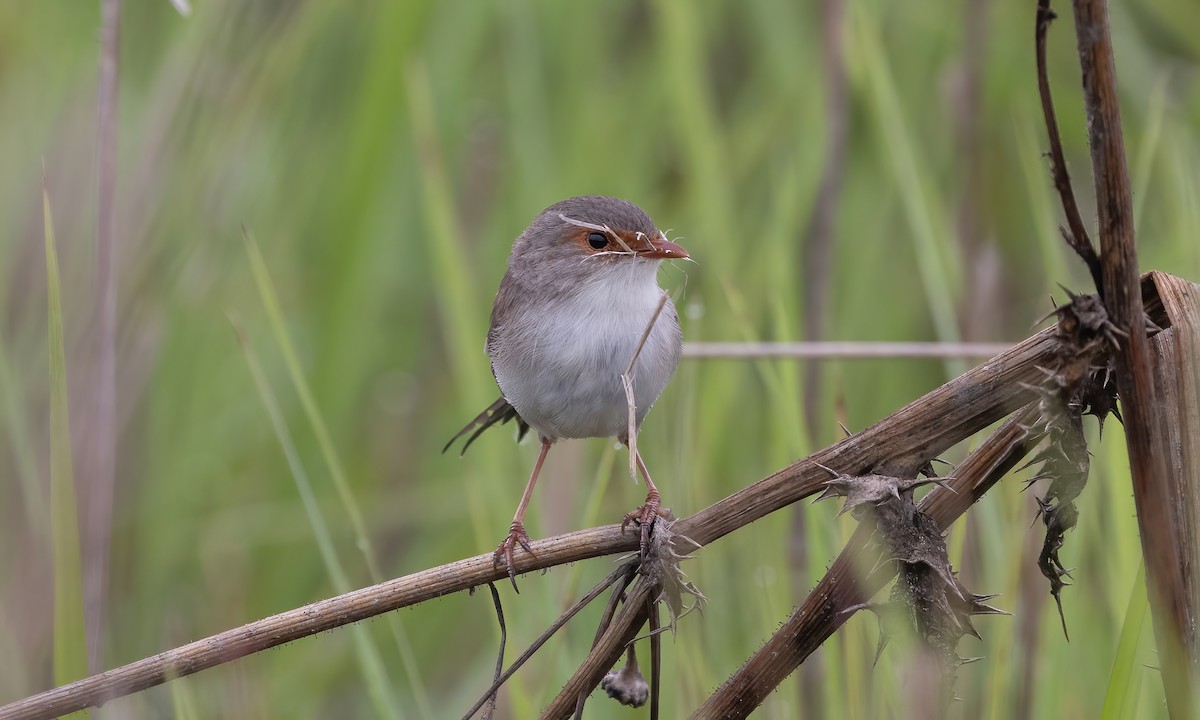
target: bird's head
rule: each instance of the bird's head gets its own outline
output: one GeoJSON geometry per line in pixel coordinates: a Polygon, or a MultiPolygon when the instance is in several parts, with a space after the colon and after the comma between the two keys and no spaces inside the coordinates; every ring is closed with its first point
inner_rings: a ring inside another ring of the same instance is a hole
{"type": "Polygon", "coordinates": [[[661,260],[690,258],[688,252],[681,246],[668,240],[643,210],[629,201],[607,196],[580,196],[561,201],[545,209],[515,242],[510,267],[535,267],[544,278],[548,273],[560,282],[608,273],[644,275],[652,279],[661,260]]]}

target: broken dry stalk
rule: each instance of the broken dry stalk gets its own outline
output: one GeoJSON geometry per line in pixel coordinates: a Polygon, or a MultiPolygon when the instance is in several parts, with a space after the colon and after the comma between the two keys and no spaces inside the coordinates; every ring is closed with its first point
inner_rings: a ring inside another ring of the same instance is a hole
{"type": "Polygon", "coordinates": [[[1173,717],[1186,717],[1196,712],[1196,660],[1180,642],[1194,625],[1189,612],[1184,568],[1180,560],[1180,539],[1174,507],[1177,498],[1167,461],[1171,451],[1166,434],[1156,432],[1156,415],[1161,408],[1153,376],[1148,340],[1141,328],[1145,325],[1134,227],[1132,195],[1121,122],[1115,64],[1106,0],[1074,0],[1073,6],[1096,200],[1103,281],[1101,292],[1111,323],[1127,334],[1115,356],[1116,382],[1125,419],[1125,434],[1148,587],[1168,709],[1173,717]]]}
{"type": "Polygon", "coordinates": [[[645,605],[656,589],[642,576],[626,599],[621,609],[584,661],[540,716],[542,720],[557,720],[568,717],[575,708],[581,696],[586,697],[599,683],[602,678],[634,639],[645,621],[645,605]]]}
{"type": "MultiPolygon", "coordinates": [[[[776,633],[693,714],[693,718],[732,720],[746,717],[850,616],[848,609],[867,602],[896,573],[893,565],[885,564],[861,578],[855,571],[856,558],[867,545],[872,531],[861,525],[822,579],[776,633]]],[[[945,529],[1021,460],[1042,438],[1033,426],[1037,417],[1037,406],[1030,406],[1017,413],[992,434],[957,468],[953,479],[949,481],[953,493],[936,487],[916,507],[945,529]]]]}
{"type": "Polygon", "coordinates": [[[1035,20],[1035,47],[1038,88],[1050,147],[1051,169],[1054,183],[1062,204],[1069,228],[1059,228],[1068,244],[1086,264],[1098,291],[1102,288],[1100,259],[1088,234],[1076,201],[1065,159],[1048,79],[1046,63],[1046,42],[1049,25],[1057,17],[1050,7],[1050,0],[1039,0],[1035,20]]]}
{"type": "MultiPolygon", "coordinates": [[[[581,610],[589,604],[606,589],[615,584],[615,595],[631,580],[635,569],[634,561],[628,561],[620,566],[597,584],[583,597],[567,610],[545,631],[529,647],[502,675],[498,664],[496,677],[492,685],[464,716],[462,720],[468,720],[490,699],[494,699],[500,687],[530,658],[541,648],[544,643],[581,610]]],[[[499,609],[499,601],[497,597],[496,602],[499,609]]]]}
{"type": "MultiPolygon", "coordinates": [[[[601,639],[608,628],[619,603],[625,596],[625,590],[633,579],[636,569],[635,564],[629,563],[628,569],[621,582],[614,584],[608,601],[600,619],[591,648],[594,649],[601,639]]],[[[583,710],[587,697],[587,693],[580,693],[577,699],[575,711],[575,720],[582,720],[583,710]]]]}
{"type": "Polygon", "coordinates": [[[620,377],[626,398],[628,413],[628,423],[627,427],[629,456],[629,473],[636,483],[637,455],[636,438],[637,434],[636,403],[633,385],[634,377],[633,373],[636,362],[649,336],[669,297],[667,293],[663,291],[655,310],[651,316],[630,359],[625,371],[620,377]]]}
{"type": "MultiPolygon", "coordinates": [[[[507,571],[495,567],[491,552],[426,569],[274,615],[0,707],[0,720],[51,718],[77,711],[311,635],[505,577],[507,571]]],[[[1047,329],[905,406],[880,422],[810,456],[812,460],[859,473],[895,458],[935,456],[1037,397],[1021,383],[1034,383],[1044,376],[1035,367],[1050,360],[1059,341],[1056,329],[1047,329]]],[[[806,457],[676,523],[675,530],[702,546],[823,489],[826,474],[806,457]]],[[[516,561],[516,571],[523,573],[604,555],[633,551],[639,545],[615,524],[533,541],[534,554],[521,554],[516,561]]],[[[955,484],[960,493],[932,493],[932,504],[961,512],[977,497],[955,484]]],[[[1169,325],[1152,282],[1145,287],[1146,305],[1153,321],[1164,328],[1169,325]]],[[[584,683],[578,683],[561,718],[568,714],[584,683]]],[[[622,644],[608,660],[608,668],[619,654],[622,644]]]]}
{"type": "Polygon", "coordinates": [[[656,602],[651,602],[648,612],[650,634],[651,656],[651,703],[650,716],[651,720],[658,720],[660,713],[661,685],[661,664],[662,658],[659,610],[656,602]]]}
{"type": "Polygon", "coordinates": [[[496,708],[501,673],[503,669],[503,661],[506,642],[506,628],[501,600],[494,583],[489,582],[488,586],[494,605],[500,630],[500,641],[494,677],[494,690],[486,696],[482,718],[486,720],[491,720],[496,708]]]}

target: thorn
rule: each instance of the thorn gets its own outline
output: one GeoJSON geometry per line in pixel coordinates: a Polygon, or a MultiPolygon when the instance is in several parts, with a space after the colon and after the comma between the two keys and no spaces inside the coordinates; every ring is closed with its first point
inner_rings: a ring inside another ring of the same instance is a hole
{"type": "Polygon", "coordinates": [[[1056,283],[1061,290],[1068,296],[1068,301],[1074,301],[1078,296],[1061,283],[1056,283]]]}
{"type": "Polygon", "coordinates": [[[983,639],[969,619],[964,617],[959,620],[961,626],[964,632],[982,641],[983,639]]]}
{"type": "Polygon", "coordinates": [[[972,614],[985,615],[998,615],[1011,616],[1011,613],[995,607],[981,603],[976,603],[976,606],[973,610],[972,614]]]}
{"type": "Polygon", "coordinates": [[[926,479],[925,481],[914,486],[914,488],[921,485],[934,484],[954,494],[958,494],[956,490],[948,484],[949,482],[958,479],[953,476],[947,476],[941,477],[935,476],[926,479]]]}
{"type": "Polygon", "coordinates": [[[1048,379],[1053,380],[1057,382],[1059,379],[1057,372],[1039,365],[1032,366],[1037,370],[1043,373],[1048,379]]]}
{"type": "Polygon", "coordinates": [[[842,477],[842,474],[822,464],[810,459],[810,462],[823,470],[827,471],[834,479],[842,477]]]}
{"type": "Polygon", "coordinates": [[[1052,594],[1055,598],[1065,638],[1068,643],[1070,642],[1069,634],[1061,601],[1060,593],[1057,591],[1053,591],[1052,594]]]}

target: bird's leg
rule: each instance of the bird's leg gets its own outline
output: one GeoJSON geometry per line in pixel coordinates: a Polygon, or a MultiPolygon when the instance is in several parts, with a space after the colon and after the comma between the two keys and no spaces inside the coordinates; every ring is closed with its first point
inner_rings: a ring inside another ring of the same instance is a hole
{"type": "Polygon", "coordinates": [[[644,561],[648,547],[650,530],[656,518],[665,511],[660,509],[661,497],[649,474],[645,464],[639,452],[635,451],[635,458],[637,466],[646,483],[648,490],[645,502],[642,506],[624,516],[621,527],[623,531],[630,522],[636,523],[640,528],[641,532],[640,547],[640,556],[644,561]]]}
{"type": "Polygon", "coordinates": [[[498,547],[493,556],[494,566],[498,567],[502,556],[507,566],[508,574],[515,590],[519,592],[515,580],[515,573],[513,559],[513,552],[517,543],[531,554],[530,539],[523,525],[523,518],[531,498],[533,489],[543,464],[551,445],[551,441],[542,437],[540,452],[526,486],[510,527],[509,535],[498,547]]]}

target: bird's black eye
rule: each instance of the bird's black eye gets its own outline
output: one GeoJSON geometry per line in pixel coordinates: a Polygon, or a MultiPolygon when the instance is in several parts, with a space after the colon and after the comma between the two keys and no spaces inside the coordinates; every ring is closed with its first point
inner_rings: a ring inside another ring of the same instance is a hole
{"type": "Polygon", "coordinates": [[[591,247],[598,250],[607,246],[609,242],[608,238],[605,234],[598,232],[593,232],[588,235],[588,241],[591,247]]]}

